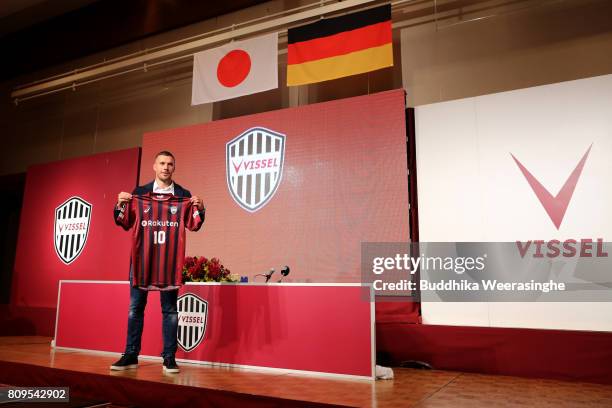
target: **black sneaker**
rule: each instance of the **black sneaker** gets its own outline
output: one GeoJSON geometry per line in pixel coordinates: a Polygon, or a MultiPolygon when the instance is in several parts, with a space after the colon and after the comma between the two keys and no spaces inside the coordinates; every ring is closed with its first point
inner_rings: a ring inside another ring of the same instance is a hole
{"type": "Polygon", "coordinates": [[[116,362],[112,365],[110,367],[111,370],[118,370],[118,371],[138,368],[138,357],[133,355],[123,354],[121,358],[116,362]]]}
{"type": "Polygon", "coordinates": [[[176,363],[175,358],[174,356],[171,357],[165,357],[163,361],[163,372],[172,373],[178,373],[181,371],[176,363]]]}

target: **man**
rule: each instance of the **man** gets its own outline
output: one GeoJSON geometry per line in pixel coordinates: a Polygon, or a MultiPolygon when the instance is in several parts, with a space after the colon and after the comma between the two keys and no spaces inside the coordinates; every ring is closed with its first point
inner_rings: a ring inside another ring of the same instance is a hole
{"type": "MultiPolygon", "coordinates": [[[[176,373],[180,371],[175,360],[175,354],[177,347],[177,339],[178,317],[177,308],[178,286],[174,285],[169,285],[156,288],[148,284],[144,286],[136,286],[142,284],[142,277],[140,273],[142,260],[138,259],[139,267],[134,266],[135,260],[132,255],[130,270],[130,304],[128,318],[127,338],[125,352],[120,359],[111,366],[111,370],[124,370],[138,367],[138,357],[140,350],[144,319],[144,313],[149,289],[160,290],[160,298],[162,313],[162,330],[164,347],[162,352],[164,372],[176,373]],[[134,270],[138,271],[136,275],[135,279],[134,270]]],[[[129,215],[125,211],[132,200],[132,204],[143,196],[155,193],[155,197],[171,197],[165,195],[170,194],[174,196],[173,200],[186,202],[190,209],[193,208],[193,217],[187,213],[185,228],[195,217],[199,222],[195,225],[187,228],[198,231],[203,221],[204,207],[202,200],[197,196],[192,197],[190,192],[173,181],[172,177],[175,170],[175,159],[171,152],[163,151],[156,155],[153,167],[155,174],[155,180],[143,186],[136,187],[132,193],[120,192],[114,212],[115,222],[126,230],[133,225],[124,222],[129,215]],[[198,210],[201,215],[201,221],[198,215],[198,210]]],[[[142,216],[151,215],[150,207],[144,209],[141,203],[140,208],[142,216]]],[[[172,206],[172,214],[176,214],[176,206],[172,206]]],[[[179,268],[183,265],[170,266],[170,268],[179,268]]],[[[133,219],[129,222],[134,223],[133,219]]],[[[184,236],[184,227],[182,231],[184,236]]]]}

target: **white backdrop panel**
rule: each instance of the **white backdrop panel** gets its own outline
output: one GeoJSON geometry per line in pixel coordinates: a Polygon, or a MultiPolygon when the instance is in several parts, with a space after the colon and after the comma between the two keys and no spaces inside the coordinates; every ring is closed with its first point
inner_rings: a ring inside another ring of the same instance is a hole
{"type": "MultiPolygon", "coordinates": [[[[585,79],[416,107],[416,134],[420,240],[425,242],[444,241],[498,241],[600,238],[609,241],[612,228],[612,75],[585,79]],[[590,147],[590,151],[562,222],[557,229],[512,157],[516,157],[552,195],[556,195],[590,147]]],[[[423,305],[424,323],[435,324],[546,328],[612,331],[612,305],[604,303],[501,303],[483,304],[440,303],[423,305]]]]}

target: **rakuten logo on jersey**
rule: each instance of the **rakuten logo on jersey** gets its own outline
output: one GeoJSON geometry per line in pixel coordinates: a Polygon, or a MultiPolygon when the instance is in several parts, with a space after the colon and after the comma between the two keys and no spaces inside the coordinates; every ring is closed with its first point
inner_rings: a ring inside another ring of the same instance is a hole
{"type": "Polygon", "coordinates": [[[160,220],[142,220],[141,222],[141,226],[144,227],[179,227],[179,222],[174,221],[160,220]]]}
{"type": "MultiPolygon", "coordinates": [[[[591,144],[570,174],[556,196],[552,195],[518,158],[511,153],[512,157],[531,188],[540,202],[556,229],[560,230],[561,225],[593,145],[591,144]]],[[[523,242],[517,240],[516,245],[522,258],[529,255],[535,258],[580,257],[608,257],[608,252],[604,250],[604,238],[569,238],[562,240],[531,240],[523,242]]]]}

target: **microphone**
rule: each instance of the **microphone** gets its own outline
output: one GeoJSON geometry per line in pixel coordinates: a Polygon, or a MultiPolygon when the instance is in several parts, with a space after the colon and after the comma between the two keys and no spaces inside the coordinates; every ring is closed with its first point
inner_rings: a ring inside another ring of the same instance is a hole
{"type": "Polygon", "coordinates": [[[268,282],[271,278],[275,271],[275,269],[273,268],[271,268],[270,271],[262,275],[266,278],[265,282],[268,283],[268,282]]]}
{"type": "Polygon", "coordinates": [[[269,272],[265,273],[256,274],[255,276],[262,276],[266,278],[265,282],[267,283],[271,278],[275,271],[274,267],[273,269],[272,267],[269,272]]]}
{"type": "Polygon", "coordinates": [[[278,281],[278,283],[281,283],[283,278],[284,277],[288,276],[290,271],[290,267],[287,265],[285,265],[281,270],[281,277],[278,281]]]}

